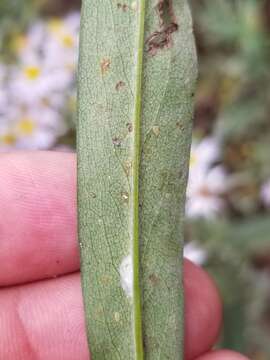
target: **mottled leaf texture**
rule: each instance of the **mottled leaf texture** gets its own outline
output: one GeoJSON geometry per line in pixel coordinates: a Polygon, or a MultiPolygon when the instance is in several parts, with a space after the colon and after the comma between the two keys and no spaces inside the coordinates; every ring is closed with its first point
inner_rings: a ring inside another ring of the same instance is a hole
{"type": "Polygon", "coordinates": [[[92,360],[149,360],[182,359],[183,340],[182,242],[183,234],[183,214],[190,148],[194,90],[197,73],[196,57],[190,12],[186,0],[95,0],[83,0],[81,25],[78,109],[78,189],[79,239],[81,250],[82,278],[88,337],[92,360]]]}

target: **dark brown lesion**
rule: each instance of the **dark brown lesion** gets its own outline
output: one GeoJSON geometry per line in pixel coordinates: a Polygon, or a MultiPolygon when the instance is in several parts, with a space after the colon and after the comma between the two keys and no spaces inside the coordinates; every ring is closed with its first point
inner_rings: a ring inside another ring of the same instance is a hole
{"type": "Polygon", "coordinates": [[[112,139],[112,142],[115,147],[121,147],[122,141],[122,139],[120,137],[116,136],[115,135],[112,139]]]}
{"type": "Polygon", "coordinates": [[[133,130],[133,124],[132,123],[128,123],[126,124],[128,132],[131,133],[133,130]]]}
{"type": "Polygon", "coordinates": [[[149,275],[149,280],[151,284],[151,285],[156,286],[159,284],[160,280],[156,274],[153,273],[149,275]]]}
{"type": "Polygon", "coordinates": [[[176,21],[173,9],[173,0],[159,0],[159,1],[156,7],[157,12],[159,17],[160,27],[166,26],[172,23],[176,23],[176,21]]]}
{"type": "Polygon", "coordinates": [[[115,89],[118,91],[125,86],[125,83],[122,81],[120,81],[116,84],[115,89]]]}
{"type": "Polygon", "coordinates": [[[157,53],[158,49],[163,49],[172,46],[172,34],[178,30],[178,25],[175,18],[173,10],[172,1],[174,0],[162,0],[157,3],[156,9],[159,19],[159,29],[150,35],[146,41],[147,52],[154,56],[157,53]]]}
{"type": "Polygon", "coordinates": [[[117,3],[117,8],[123,11],[123,12],[127,12],[129,8],[129,6],[127,4],[117,3]]]}

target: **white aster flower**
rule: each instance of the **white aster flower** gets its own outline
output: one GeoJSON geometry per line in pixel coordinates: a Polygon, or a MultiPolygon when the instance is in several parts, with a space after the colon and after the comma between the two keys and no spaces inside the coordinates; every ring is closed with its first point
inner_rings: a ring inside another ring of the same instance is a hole
{"type": "Polygon", "coordinates": [[[49,37],[45,47],[46,59],[46,63],[49,67],[53,64],[55,66],[61,66],[74,73],[76,67],[79,39],[79,31],[80,17],[79,13],[73,13],[62,19],[58,18],[54,18],[48,21],[47,26],[49,37]]]}
{"type": "Polygon", "coordinates": [[[207,196],[198,194],[198,195],[187,198],[186,205],[186,213],[187,217],[192,218],[205,218],[210,219],[215,217],[223,212],[225,208],[225,204],[224,200],[217,196],[207,196]]]}
{"type": "Polygon", "coordinates": [[[71,15],[65,19],[57,18],[53,18],[49,20],[47,26],[49,31],[51,35],[55,40],[61,46],[65,49],[70,49],[75,47],[78,43],[78,32],[77,21],[74,27],[71,15]]]}
{"type": "Polygon", "coordinates": [[[22,65],[18,68],[14,68],[11,74],[9,89],[14,96],[16,102],[20,102],[28,104],[33,104],[43,100],[49,99],[54,97],[54,95],[60,95],[64,96],[64,92],[70,86],[72,79],[69,72],[59,69],[47,68],[41,64],[34,61],[30,63],[22,65]]]}
{"type": "Polygon", "coordinates": [[[222,213],[225,207],[225,203],[221,196],[227,191],[226,180],[227,176],[223,166],[219,165],[209,170],[201,168],[194,178],[189,181],[187,190],[186,213],[188,217],[192,218],[197,217],[201,217],[210,218],[222,213]]]}
{"type": "Polygon", "coordinates": [[[47,40],[46,29],[43,20],[39,20],[30,27],[26,33],[19,34],[14,37],[12,42],[12,46],[18,55],[19,57],[19,61],[23,63],[27,63],[32,60],[33,55],[34,53],[36,58],[38,56],[39,58],[43,56],[43,47],[47,40]]]}
{"type": "Polygon", "coordinates": [[[194,174],[190,173],[188,186],[187,191],[187,195],[190,196],[200,193],[201,194],[218,194],[220,195],[225,193],[227,189],[226,179],[227,177],[226,171],[222,165],[219,165],[212,168],[206,169],[208,168],[201,168],[194,174]]]}
{"type": "Polygon", "coordinates": [[[0,63],[0,117],[2,113],[3,114],[6,109],[8,105],[8,97],[6,87],[6,79],[7,67],[0,63]]]}
{"type": "Polygon", "coordinates": [[[12,45],[18,57],[17,65],[9,66],[0,65],[0,151],[16,149],[48,149],[55,145],[58,137],[66,133],[67,127],[60,113],[72,112],[71,107],[75,85],[75,70],[77,61],[80,15],[77,11],[63,18],[55,18],[51,20],[38,20],[30,27],[26,33],[13,38],[12,45]]]}
{"type": "Polygon", "coordinates": [[[270,180],[269,180],[265,182],[262,186],[260,194],[261,195],[261,199],[264,204],[266,207],[270,207],[270,180]]]}
{"type": "Polygon", "coordinates": [[[195,139],[193,140],[191,148],[190,167],[190,171],[192,171],[202,167],[204,168],[208,168],[220,158],[220,145],[219,141],[215,138],[209,136],[199,141],[195,139]]]}
{"type": "Polygon", "coordinates": [[[202,265],[206,262],[207,258],[207,253],[197,242],[193,241],[191,241],[184,246],[184,257],[192,261],[193,262],[198,265],[202,265]]]}
{"type": "Polygon", "coordinates": [[[80,22],[81,16],[79,11],[75,11],[70,13],[65,17],[65,23],[68,28],[73,32],[71,33],[78,34],[79,32],[80,26],[80,22]]]}
{"type": "Polygon", "coordinates": [[[213,164],[220,158],[220,147],[218,141],[212,137],[208,137],[198,143],[196,142],[192,144],[189,178],[187,189],[186,214],[189,218],[200,217],[211,218],[221,213],[225,207],[225,203],[221,196],[227,191],[226,180],[227,177],[225,169],[221,165],[213,167],[213,164]]]}
{"type": "Polygon", "coordinates": [[[44,108],[16,109],[10,115],[10,121],[0,131],[0,147],[2,151],[14,149],[26,149],[30,150],[41,149],[49,149],[54,145],[58,137],[64,134],[67,130],[65,124],[58,113],[49,108],[43,107],[44,108]]]}

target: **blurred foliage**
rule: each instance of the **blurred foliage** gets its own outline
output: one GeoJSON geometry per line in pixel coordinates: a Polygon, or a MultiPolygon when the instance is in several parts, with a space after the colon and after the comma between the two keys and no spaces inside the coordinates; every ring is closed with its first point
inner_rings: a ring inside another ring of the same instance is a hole
{"type": "Polygon", "coordinates": [[[6,43],[7,37],[11,36],[25,28],[31,19],[36,15],[37,5],[36,1],[30,0],[23,0],[25,1],[17,0],[1,0],[0,3],[0,49],[4,52],[6,49],[6,43]]]}
{"type": "Polygon", "coordinates": [[[192,0],[196,36],[199,51],[200,75],[197,97],[197,107],[194,132],[205,134],[211,133],[221,138],[223,145],[223,162],[230,173],[231,190],[227,196],[228,208],[225,219],[213,221],[190,221],[187,225],[187,237],[201,242],[209,255],[206,267],[216,279],[224,299],[224,315],[225,325],[220,345],[241,351],[253,359],[265,360],[270,358],[269,338],[270,334],[270,308],[268,304],[270,296],[270,224],[269,211],[262,206],[259,197],[261,183],[270,177],[270,159],[269,155],[270,133],[270,75],[268,68],[270,57],[270,1],[256,0],[192,0]]]}
{"type": "Polygon", "coordinates": [[[66,13],[75,8],[79,8],[80,4],[80,0],[57,0],[59,1],[51,0],[0,0],[0,57],[11,58],[13,54],[10,54],[9,41],[11,39],[17,34],[24,30],[30,22],[38,16],[59,15],[66,13]]]}
{"type": "MultiPolygon", "coordinates": [[[[222,217],[209,220],[187,220],[186,233],[186,240],[196,240],[207,251],[208,259],[205,266],[216,280],[224,300],[224,328],[219,345],[243,352],[253,360],[270,360],[270,346],[268,340],[270,336],[270,224],[269,209],[260,200],[261,185],[270,178],[270,158],[269,154],[270,134],[270,74],[268,67],[270,60],[270,0],[190,0],[193,10],[195,31],[199,55],[200,71],[197,95],[194,134],[200,137],[212,135],[220,139],[222,146],[222,157],[221,162],[226,168],[230,176],[228,181],[230,190],[225,196],[227,205],[226,211],[222,217]]],[[[0,0],[0,48],[7,35],[25,26],[38,10],[44,17],[48,14],[59,14],[79,5],[79,0],[44,1],[24,0],[0,0]]],[[[70,144],[74,142],[74,131],[71,130],[61,143],[70,144]]]]}

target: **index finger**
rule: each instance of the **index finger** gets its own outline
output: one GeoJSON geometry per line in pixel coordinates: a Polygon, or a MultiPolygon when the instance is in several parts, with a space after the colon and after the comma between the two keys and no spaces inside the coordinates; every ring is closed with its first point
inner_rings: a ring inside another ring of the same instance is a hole
{"type": "Polygon", "coordinates": [[[76,240],[76,158],[74,154],[50,152],[20,153],[4,154],[0,156],[0,260],[1,267],[0,278],[0,286],[6,286],[23,283],[73,272],[79,269],[79,258],[76,240]]]}

